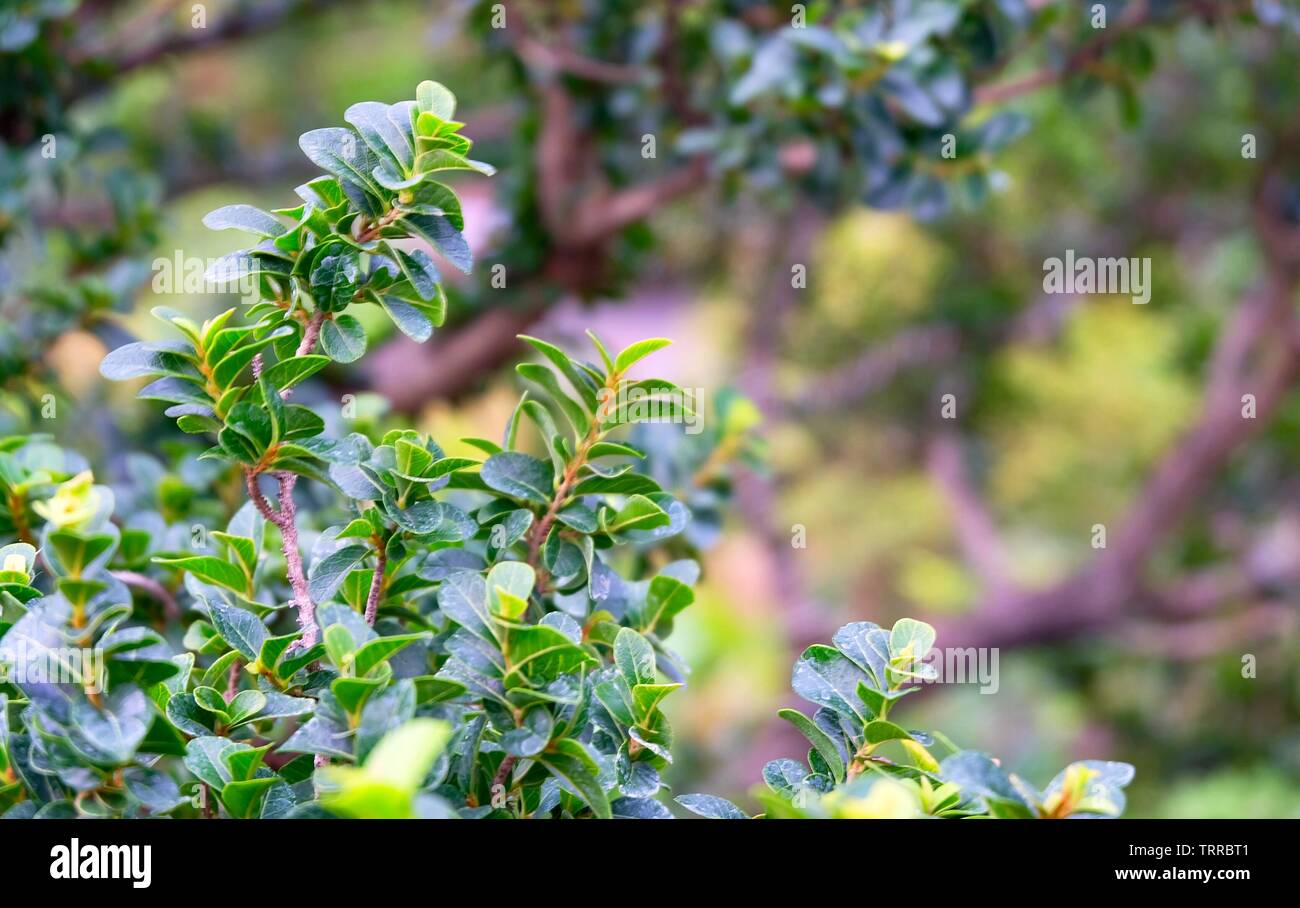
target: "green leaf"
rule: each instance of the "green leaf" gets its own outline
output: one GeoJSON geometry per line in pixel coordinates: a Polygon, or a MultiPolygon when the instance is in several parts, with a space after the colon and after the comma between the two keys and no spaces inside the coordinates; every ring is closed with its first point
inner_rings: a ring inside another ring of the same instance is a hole
{"type": "Polygon", "coordinates": [[[513,620],[519,616],[508,614],[506,606],[507,600],[514,600],[509,603],[511,608],[517,608],[516,602],[522,602],[525,607],[535,585],[536,577],[534,569],[524,562],[507,561],[495,565],[489,572],[487,579],[487,587],[490,607],[493,613],[502,615],[513,620]]]}
{"type": "Polygon", "coordinates": [[[614,371],[621,374],[638,361],[656,351],[670,345],[672,341],[665,338],[652,338],[633,343],[619,353],[614,362],[614,371]]]}
{"type": "Polygon", "coordinates": [[[826,763],[837,783],[843,782],[845,778],[845,765],[839,750],[826,733],[811,720],[796,710],[790,709],[778,710],[778,715],[795,726],[810,742],[826,763]]]}
{"type": "Polygon", "coordinates": [[[193,350],[182,344],[163,344],[136,342],[119,347],[106,355],[100,364],[100,375],[110,380],[126,380],[140,377],[160,375],[193,376],[197,378],[198,372],[186,357],[193,350]]]}
{"type": "Polygon", "coordinates": [[[1006,801],[1028,806],[1024,798],[1001,768],[988,755],[975,751],[962,751],[946,758],[940,764],[939,775],[943,780],[957,785],[969,797],[1006,801]]]}
{"type": "Polygon", "coordinates": [[[155,557],[153,560],[157,563],[185,570],[207,583],[215,584],[243,594],[248,592],[249,581],[243,570],[235,565],[215,556],[201,556],[196,555],[176,558],[155,557]]]}
{"type": "Polygon", "coordinates": [[[282,390],[291,388],[322,369],[331,361],[330,357],[314,354],[310,354],[281,361],[263,371],[263,378],[276,388],[282,390]]]}
{"type": "Polygon", "coordinates": [[[652,684],[656,681],[655,668],[655,658],[652,646],[643,636],[632,629],[624,627],[617,634],[614,645],[614,656],[617,667],[629,686],[634,687],[639,684],[652,684]]]}
{"type": "Polygon", "coordinates": [[[262,645],[269,635],[265,625],[252,613],[226,604],[218,600],[213,600],[208,603],[213,624],[220,636],[231,646],[240,651],[248,661],[256,660],[262,645]]]}
{"type": "Polygon", "coordinates": [[[219,792],[231,778],[227,764],[222,758],[223,752],[236,746],[227,739],[207,735],[194,738],[187,744],[184,760],[185,765],[195,777],[219,792]]]}
{"type": "Polygon", "coordinates": [[[256,354],[270,345],[292,334],[292,329],[286,326],[259,339],[244,343],[232,350],[218,361],[212,370],[213,380],[220,389],[228,388],[252,361],[256,354]]]}
{"type": "Polygon", "coordinates": [[[266,238],[274,238],[286,232],[287,228],[273,216],[252,206],[244,204],[235,204],[219,208],[205,215],[201,222],[210,229],[220,230],[233,228],[256,234],[266,238]]]}
{"type": "Polygon", "coordinates": [[[248,819],[256,816],[267,790],[279,780],[275,776],[228,782],[220,792],[221,801],[234,818],[248,819]]]}
{"type": "Polygon", "coordinates": [[[625,495],[654,493],[662,491],[659,485],[650,477],[632,473],[628,473],[615,477],[590,476],[582,480],[574,487],[571,497],[576,498],[596,494],[618,494],[625,495]]]}
{"type": "Polygon", "coordinates": [[[423,239],[432,245],[450,262],[461,271],[468,274],[472,271],[473,259],[471,251],[461,232],[455,228],[447,217],[440,216],[411,214],[398,220],[395,225],[406,230],[410,233],[423,239]]]}
{"type": "Polygon", "coordinates": [[[418,641],[430,639],[431,634],[424,632],[385,636],[369,641],[361,646],[356,652],[354,658],[354,667],[357,675],[363,677],[369,674],[371,669],[384,662],[403,649],[418,641]]]}
{"type": "Polygon", "coordinates": [[[454,94],[440,83],[426,79],[417,86],[416,101],[418,108],[421,112],[428,112],[442,120],[450,120],[454,117],[456,106],[456,99],[454,94]]]}
{"type": "Polygon", "coordinates": [[[401,332],[417,342],[423,343],[433,335],[434,322],[425,312],[408,302],[391,295],[380,295],[380,304],[401,332]]]}
{"type": "Polygon", "coordinates": [[[79,575],[105,555],[115,544],[115,537],[105,534],[87,535],[65,530],[58,530],[48,534],[47,538],[54,551],[58,561],[64,572],[71,575],[79,575]]]}
{"type": "Polygon", "coordinates": [[[565,377],[573,388],[580,396],[588,411],[595,413],[597,400],[596,391],[592,386],[595,382],[584,372],[559,348],[538,338],[526,335],[519,335],[519,338],[528,343],[544,355],[565,377]]]}
{"type": "Polygon", "coordinates": [[[459,571],[447,577],[442,583],[437,595],[439,609],[453,621],[482,639],[494,643],[494,638],[490,629],[492,624],[488,604],[487,582],[480,573],[472,571],[459,571]]]}
{"type": "Polygon", "coordinates": [[[309,574],[309,592],[313,601],[319,604],[329,600],[338,589],[346,575],[364,560],[372,552],[367,545],[348,545],[334,552],[312,565],[309,574]]]}
{"type": "Polygon", "coordinates": [[[210,735],[213,730],[213,715],[200,707],[192,694],[182,692],[173,695],[167,703],[165,711],[168,722],[177,729],[187,735],[196,736],[210,735]]]}
{"type": "Polygon", "coordinates": [[[344,677],[335,679],[330,686],[331,692],[345,711],[353,716],[357,715],[366,702],[388,682],[385,678],[354,678],[344,677]]]}
{"type": "Polygon", "coordinates": [[[848,718],[861,722],[867,721],[863,706],[857,696],[858,683],[870,681],[864,671],[836,649],[818,644],[807,648],[796,663],[792,675],[791,683],[795,692],[805,699],[818,705],[827,707],[848,718]]]}
{"type": "Polygon", "coordinates": [[[652,500],[643,495],[635,494],[630,496],[625,504],[610,519],[605,516],[608,512],[602,513],[602,529],[607,533],[612,534],[632,529],[649,529],[670,524],[671,519],[667,512],[652,500]]]}
{"type": "Polygon", "coordinates": [[[267,697],[261,690],[242,690],[230,702],[227,707],[227,712],[232,726],[243,724],[255,718],[264,708],[267,704],[267,697]]]}
{"type": "Polygon", "coordinates": [[[251,577],[256,568],[258,561],[258,551],[256,542],[249,537],[234,535],[219,531],[213,531],[211,536],[226,545],[239,561],[246,576],[251,577]]]}
{"type": "Polygon", "coordinates": [[[409,169],[414,161],[414,151],[406,133],[389,115],[392,109],[389,105],[378,102],[369,101],[353,104],[344,113],[344,120],[353,125],[373,152],[382,157],[387,155],[402,168],[409,169]]]}
{"type": "Polygon", "coordinates": [[[320,333],[320,339],[323,351],[333,360],[340,363],[351,363],[360,358],[366,350],[366,335],[359,321],[350,315],[344,314],[325,322],[320,333]]]}
{"type": "Polygon", "coordinates": [[[629,687],[621,677],[598,682],[594,689],[595,696],[615,720],[625,726],[631,726],[636,724],[637,718],[629,687]]]}
{"type": "Polygon", "coordinates": [[[643,683],[632,686],[632,694],[636,704],[639,718],[639,724],[646,726],[658,707],[659,703],[671,692],[681,687],[680,683],[656,684],[647,684],[643,683]]]}
{"type": "Polygon", "coordinates": [[[578,743],[570,739],[562,739],[556,742],[557,751],[540,754],[536,759],[558,779],[565,788],[570,789],[585,801],[595,816],[602,819],[612,818],[610,803],[598,780],[599,770],[594,761],[578,743]]]}
{"type": "Polygon", "coordinates": [[[355,639],[345,624],[333,624],[325,628],[323,635],[323,642],[331,662],[341,670],[345,667],[356,646],[355,639]]]}
{"type": "Polygon", "coordinates": [[[542,752],[549,744],[554,728],[554,720],[548,709],[543,704],[528,710],[519,726],[504,733],[501,739],[501,745],[508,753],[518,757],[531,758],[542,752]]]}
{"type": "Polygon", "coordinates": [[[321,771],[321,802],[331,811],[345,817],[387,819],[411,818],[415,815],[413,799],[435,761],[452,738],[453,730],[449,723],[429,718],[415,718],[387,733],[371,751],[363,767],[329,767],[321,771]]]}
{"type": "Polygon", "coordinates": [[[674,801],[698,816],[711,819],[744,820],[750,817],[733,803],[723,798],[705,794],[685,794],[676,797],[674,801]]]}
{"type": "Polygon", "coordinates": [[[256,748],[238,741],[231,747],[224,748],[220,754],[220,758],[225,765],[231,781],[245,781],[256,776],[259,768],[263,765],[265,756],[275,745],[270,743],[256,748]]]}
{"type": "Polygon", "coordinates": [[[379,160],[369,148],[352,130],[335,127],[310,130],[299,137],[299,145],[310,160],[337,178],[349,199],[360,208],[363,214],[373,216],[379,213],[374,201],[384,195],[372,176],[373,169],[379,164],[379,160]]]}
{"type": "Polygon", "coordinates": [[[511,666],[504,679],[508,689],[526,684],[537,687],[545,686],[563,674],[573,673],[597,665],[597,660],[590,652],[572,641],[562,631],[547,625],[510,625],[505,640],[505,650],[511,666]]]}
{"type": "Polygon", "coordinates": [[[694,592],[691,587],[672,577],[665,575],[659,575],[651,580],[647,593],[646,603],[641,624],[642,630],[652,631],[663,622],[669,621],[688,606],[694,602],[694,592]]]}
{"type": "Polygon", "coordinates": [[[588,458],[593,459],[604,456],[627,456],[644,459],[645,453],[629,445],[606,441],[594,443],[588,450],[588,458]]]}
{"type": "Polygon", "coordinates": [[[517,372],[524,378],[541,386],[559,407],[574,430],[575,436],[579,438],[585,436],[590,425],[591,417],[582,405],[572,399],[560,386],[555,374],[548,368],[539,364],[526,363],[516,366],[517,372]]]}
{"type": "Polygon", "coordinates": [[[886,720],[875,720],[866,724],[864,731],[865,739],[871,744],[881,743],[891,740],[911,740],[912,736],[906,729],[886,720]]]}
{"type": "Polygon", "coordinates": [[[936,635],[933,627],[926,623],[909,618],[901,618],[893,626],[890,636],[890,656],[896,660],[906,653],[910,654],[913,659],[920,660],[925,658],[934,644],[936,635]]]}
{"type": "Polygon", "coordinates": [[[259,650],[258,663],[265,668],[274,669],[283,655],[288,649],[300,636],[299,632],[274,637],[267,637],[263,642],[259,650]]]}
{"type": "Polygon", "coordinates": [[[600,340],[590,329],[585,332],[594,345],[608,373],[615,371],[614,362],[603,343],[600,340]]]}
{"type": "Polygon", "coordinates": [[[214,714],[224,722],[228,720],[227,705],[221,694],[215,688],[204,686],[198,686],[193,693],[195,701],[202,709],[214,714]]]}
{"type": "Polygon", "coordinates": [[[503,452],[492,456],[484,463],[480,473],[483,482],[491,488],[514,498],[540,504],[548,503],[553,485],[553,473],[550,465],[530,455],[516,452],[503,452]]]}
{"type": "MultiPolygon", "coordinates": [[[[321,256],[311,268],[310,280],[314,298],[321,309],[328,312],[339,312],[350,304],[357,290],[360,277],[360,268],[358,254],[348,248],[345,252],[340,246],[340,252],[321,256]]],[[[362,351],[364,351],[364,333],[362,333],[362,351]]],[[[342,362],[349,362],[352,360],[338,360],[342,362]]]]}

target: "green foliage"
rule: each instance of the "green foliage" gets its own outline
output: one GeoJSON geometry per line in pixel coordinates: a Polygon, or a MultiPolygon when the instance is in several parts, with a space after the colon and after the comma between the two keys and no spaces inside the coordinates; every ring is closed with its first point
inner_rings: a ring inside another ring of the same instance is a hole
{"type": "MultiPolygon", "coordinates": [[[[393,244],[420,237],[460,267],[470,267],[459,203],[434,176],[448,170],[491,170],[470,160],[447,89],[423,82],[414,102],[354,105],[345,116],[353,128],[309,131],[301,147],[327,174],[299,188],[302,205],[269,213],[232,205],[208,215],[208,227],[245,229],[262,239],[228,263],[255,284],[256,302],[200,323],[164,309],[157,312],[180,336],[172,342],[121,346],[102,361],[101,373],[114,380],[150,379],[140,396],[164,402],[181,431],[214,441],[189,475],[249,496],[225,517],[223,530],[197,534],[162,511],[186,514],[194,497],[156,487],[157,511],[142,507],[114,516],[116,497],[77,458],[38,436],[0,440],[4,547],[0,549],[0,658],[17,667],[34,651],[72,673],[72,681],[16,673],[0,686],[0,793],[7,816],[444,817],[670,817],[662,798],[674,740],[662,703],[684,683],[686,669],[666,642],[700,575],[689,501],[719,509],[730,459],[753,457],[754,406],[733,395],[718,395],[712,427],[692,444],[647,433],[647,419],[692,419],[693,399],[669,380],[626,375],[670,341],[653,337],[612,353],[593,335],[593,360],[525,336],[542,360],[517,369],[529,384],[498,441],[464,439],[482,458],[448,457],[435,441],[411,429],[330,438],[320,414],[292,401],[293,388],[329,364],[363,356],[367,341],[354,307],[379,305],[408,336],[425,340],[443,316],[441,281],[431,259],[393,244]],[[190,614],[179,642],[148,626],[128,582],[166,605],[178,582],[190,614]],[[298,478],[310,480],[314,509],[299,514],[298,478]],[[299,518],[319,528],[303,558],[299,518]],[[265,498],[263,479],[276,484],[276,504],[265,498]],[[84,650],[103,661],[76,662],[84,650]]],[[[819,707],[814,717],[784,713],[813,743],[807,768],[790,760],[768,765],[763,803],[769,816],[895,815],[903,797],[940,816],[1118,813],[1127,776],[1118,764],[1076,764],[1038,793],[978,755],[930,756],[934,739],[890,722],[890,707],[929,675],[921,660],[935,639],[928,625],[904,618],[889,633],[865,621],[842,629],[830,646],[812,646],[795,667],[794,689],[819,707]],[[863,788],[882,772],[900,789],[863,788]],[[901,747],[910,763],[880,757],[885,747],[901,747]]],[[[677,803],[704,816],[745,817],[721,798],[692,794],[677,803]]]]}
{"type": "MultiPolygon", "coordinates": [[[[1041,792],[981,752],[960,750],[942,733],[906,729],[889,718],[896,703],[936,676],[936,668],[924,661],[935,643],[934,629],[922,622],[903,617],[889,631],[871,622],[855,622],[837,630],[830,645],[811,645],[795,664],[791,681],[795,693],[818,707],[811,718],[792,708],[779,712],[811,742],[806,765],[786,758],[770,762],[763,771],[766,788],[757,795],[771,818],[907,818],[924,817],[1053,818],[1118,816],[1125,807],[1124,787],[1134,778],[1132,765],[1090,760],[1069,764],[1041,792]]],[[[694,813],[713,818],[745,818],[742,811],[720,798],[687,794],[676,801],[694,813]]]]}

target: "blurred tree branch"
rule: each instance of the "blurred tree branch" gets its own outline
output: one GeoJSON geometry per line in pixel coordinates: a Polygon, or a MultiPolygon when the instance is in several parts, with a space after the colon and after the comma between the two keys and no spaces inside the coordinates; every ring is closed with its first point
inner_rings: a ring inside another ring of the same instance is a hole
{"type": "Polygon", "coordinates": [[[1268,424],[1300,372],[1300,329],[1293,306],[1300,281],[1300,226],[1277,207],[1283,203],[1274,186],[1275,167],[1268,167],[1259,185],[1253,209],[1256,233],[1265,252],[1265,274],[1221,334],[1210,361],[1201,416],[1161,460],[1103,550],[1083,569],[1046,589],[1027,590],[1002,577],[986,591],[981,606],[941,628],[942,637],[957,646],[1012,645],[1052,640],[1080,633],[1098,631],[1126,618],[1126,610],[1144,598],[1143,569],[1153,553],[1186,513],[1203,500],[1216,476],[1238,447],[1268,424]],[[1246,419],[1242,411],[1244,394],[1255,396],[1255,417],[1246,419]]]}
{"type": "Polygon", "coordinates": [[[1189,0],[1174,6],[1150,0],[1137,0],[1124,6],[1119,19],[1100,30],[1098,35],[1069,53],[1059,65],[1045,67],[1012,80],[979,86],[973,94],[976,105],[1003,103],[1061,82],[1071,77],[1091,72],[1107,50],[1128,35],[1152,26],[1175,25],[1192,16],[1211,22],[1225,20],[1248,9],[1250,0],[1189,0]]]}
{"type": "MultiPolygon", "coordinates": [[[[113,31],[112,42],[103,40],[72,50],[73,65],[88,66],[94,70],[105,70],[116,77],[136,69],[154,64],[169,56],[188,53],[231,41],[271,31],[301,16],[317,14],[330,8],[345,6],[343,0],[261,0],[255,3],[243,3],[237,12],[229,14],[217,21],[183,31],[163,31],[151,37],[150,41],[123,52],[115,53],[110,48],[118,46],[123,32],[130,33],[141,23],[113,31]]],[[[81,80],[72,93],[74,98],[105,87],[100,78],[88,77],[81,80]]],[[[91,10],[94,22],[81,25],[84,30],[97,30],[106,26],[96,10],[91,10]]],[[[156,10],[147,18],[156,23],[159,14],[156,10]]]]}

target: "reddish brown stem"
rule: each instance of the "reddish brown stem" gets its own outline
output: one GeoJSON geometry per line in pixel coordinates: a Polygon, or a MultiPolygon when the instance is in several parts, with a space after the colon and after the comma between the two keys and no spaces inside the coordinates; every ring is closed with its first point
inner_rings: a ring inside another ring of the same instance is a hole
{"type": "Polygon", "coordinates": [[[381,596],[386,565],[386,548],[381,540],[377,552],[377,561],[368,594],[365,612],[365,619],[368,624],[374,626],[376,620],[378,607],[381,596]]]}
{"type": "Polygon", "coordinates": [[[541,547],[576,482],[578,472],[586,461],[587,452],[599,437],[599,417],[596,417],[586,438],[567,467],[544,516],[535,526],[529,541],[528,564],[536,568],[541,547]]]}
{"type": "Polygon", "coordinates": [[[134,571],[117,570],[110,573],[117,579],[126,585],[146,592],[161,604],[168,619],[179,619],[181,615],[181,610],[174,596],[160,583],[152,578],[134,571]]]}
{"type": "Polygon", "coordinates": [[[295,596],[294,603],[298,613],[298,621],[303,634],[296,646],[302,649],[310,648],[317,642],[318,630],[315,621],[315,605],[311,599],[299,549],[296,522],[296,507],[293,500],[293,492],[298,475],[287,472],[278,472],[274,474],[278,484],[279,520],[288,577],[295,596]]]}
{"type": "MultiPolygon", "coordinates": [[[[295,648],[306,649],[314,645],[319,637],[315,619],[315,605],[311,598],[299,548],[296,521],[296,505],[292,499],[298,476],[290,472],[277,472],[272,474],[278,483],[278,511],[271,506],[258,487],[258,469],[245,467],[245,483],[250,498],[260,513],[280,530],[288,578],[294,593],[294,603],[303,636],[295,643],[295,648]]],[[[325,317],[324,310],[317,310],[306,323],[302,339],[296,351],[295,356],[306,356],[315,348],[325,317]]],[[[280,392],[285,399],[291,395],[291,389],[285,389],[280,392]]],[[[255,364],[255,371],[260,372],[260,361],[255,364]]]]}
{"type": "Polygon", "coordinates": [[[245,475],[246,487],[250,498],[257,509],[267,521],[279,527],[281,518],[271,507],[269,503],[262,494],[257,484],[257,473],[250,469],[245,468],[245,475]]]}
{"type": "Polygon", "coordinates": [[[499,785],[504,785],[506,780],[508,779],[516,761],[516,757],[512,755],[507,755],[503,760],[493,778],[490,789],[494,789],[499,785]]]}
{"type": "Polygon", "coordinates": [[[272,473],[278,484],[279,511],[272,508],[258,487],[257,480],[258,474],[251,469],[245,469],[245,476],[248,493],[255,506],[263,516],[280,530],[288,578],[294,593],[294,602],[303,636],[296,644],[296,648],[308,648],[317,642],[318,634],[314,616],[315,606],[311,599],[299,549],[296,522],[296,506],[293,500],[293,490],[296,485],[297,475],[289,472],[272,473]]]}
{"type": "Polygon", "coordinates": [[[239,670],[241,666],[241,661],[237,659],[231,664],[228,676],[226,694],[225,698],[228,703],[233,700],[236,695],[238,690],[239,670]]]}

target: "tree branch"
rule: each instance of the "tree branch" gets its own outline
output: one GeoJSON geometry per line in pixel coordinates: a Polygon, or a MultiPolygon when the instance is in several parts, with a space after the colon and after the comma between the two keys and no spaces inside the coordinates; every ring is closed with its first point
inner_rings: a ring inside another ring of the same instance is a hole
{"type": "Polygon", "coordinates": [[[571,241],[579,245],[597,242],[648,216],[669,202],[705,184],[708,176],[707,159],[698,156],[677,169],[651,181],[610,194],[599,193],[588,199],[579,212],[579,222],[571,232],[571,241]]]}
{"type": "Polygon", "coordinates": [[[179,620],[182,614],[181,610],[174,596],[158,581],[146,575],[134,571],[122,570],[115,570],[110,572],[112,576],[128,586],[138,589],[148,594],[160,603],[168,620],[179,620]]]}
{"type": "MultiPolygon", "coordinates": [[[[185,32],[168,32],[152,42],[105,61],[99,60],[105,50],[98,48],[83,48],[75,54],[73,64],[104,63],[118,76],[135,69],[156,63],[167,56],[191,52],[274,29],[301,14],[317,13],[332,7],[343,5],[343,0],[287,0],[277,3],[264,1],[254,4],[246,4],[240,10],[202,28],[193,28],[185,32]]],[[[76,95],[84,94],[102,86],[84,81],[76,95]]]]}
{"type": "Polygon", "coordinates": [[[967,559],[982,579],[988,592],[997,595],[1007,590],[1011,582],[1007,559],[995,521],[969,477],[961,444],[956,435],[948,430],[935,436],[928,445],[927,462],[929,470],[936,483],[946,494],[959,543],[967,559]]]}
{"type": "Polygon", "coordinates": [[[1050,640],[1098,629],[1118,618],[1141,591],[1141,568],[1180,518],[1202,498],[1215,476],[1238,446],[1260,429],[1279,405],[1300,370],[1300,337],[1291,307],[1298,281],[1293,269],[1273,262],[1265,281],[1237,311],[1232,325],[1221,336],[1213,370],[1225,384],[1207,388],[1201,417],[1165,455],[1101,554],[1079,572],[1044,590],[1009,589],[985,598],[983,606],[941,628],[944,638],[961,646],[1010,645],[1050,640]],[[1256,419],[1242,418],[1241,394],[1256,395],[1256,419]],[[1219,352],[1226,347],[1234,348],[1232,356],[1219,352]],[[1241,343],[1243,332],[1253,342],[1241,343]]]}
{"type": "Polygon", "coordinates": [[[1244,8],[1243,0],[1203,0],[1182,4],[1173,15],[1167,18],[1157,18],[1163,10],[1163,4],[1153,4],[1147,0],[1139,0],[1126,5],[1119,20],[1100,30],[1097,36],[1079,46],[1059,66],[1042,68],[1024,76],[1005,82],[978,86],[974,92],[975,105],[1003,103],[1052,85],[1089,69],[1103,56],[1107,49],[1132,32],[1157,24],[1175,25],[1188,16],[1199,16],[1208,20],[1225,19],[1244,8]]]}
{"type": "Polygon", "coordinates": [[[463,326],[436,336],[422,345],[404,337],[394,338],[360,366],[368,386],[379,390],[396,410],[412,412],[430,398],[448,398],[462,395],[474,388],[486,371],[496,368],[519,348],[517,335],[525,332],[547,311],[540,303],[526,306],[490,308],[463,326]]]}
{"type": "Polygon", "coordinates": [[[589,81],[611,84],[631,84],[645,81],[654,76],[653,70],[633,64],[612,63],[584,56],[563,45],[547,45],[524,34],[514,39],[513,44],[517,56],[536,70],[549,75],[561,73],[578,77],[589,81]]]}
{"type": "Polygon", "coordinates": [[[817,413],[838,409],[885,388],[904,370],[947,361],[959,350],[958,332],[946,325],[923,325],[901,330],[880,345],[869,348],[853,360],[817,377],[792,403],[792,409],[801,413],[817,413]]]}

